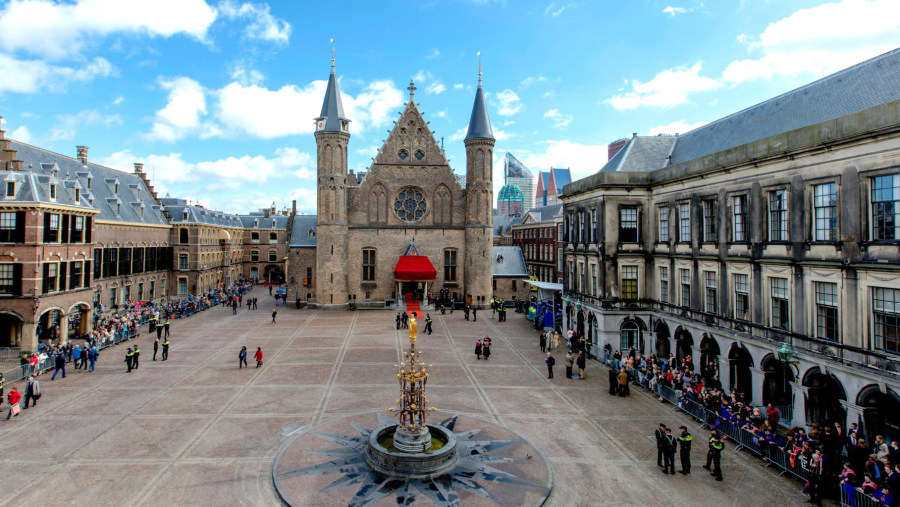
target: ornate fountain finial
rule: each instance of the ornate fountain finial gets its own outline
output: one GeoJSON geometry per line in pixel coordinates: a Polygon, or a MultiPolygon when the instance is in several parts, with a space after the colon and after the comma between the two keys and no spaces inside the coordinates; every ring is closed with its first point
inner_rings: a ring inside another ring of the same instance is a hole
{"type": "Polygon", "coordinates": [[[414,352],[414,349],[417,336],[417,327],[416,312],[412,312],[408,322],[409,330],[409,336],[411,347],[411,352],[414,352]]]}

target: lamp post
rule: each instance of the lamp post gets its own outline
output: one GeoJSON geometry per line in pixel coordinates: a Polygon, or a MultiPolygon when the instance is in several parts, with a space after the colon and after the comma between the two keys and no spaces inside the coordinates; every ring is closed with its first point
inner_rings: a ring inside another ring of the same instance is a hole
{"type": "Polygon", "coordinates": [[[787,389],[787,371],[790,366],[792,358],[794,354],[794,350],[785,342],[781,346],[776,352],[779,359],[782,364],[783,391],[786,395],[787,389]]]}

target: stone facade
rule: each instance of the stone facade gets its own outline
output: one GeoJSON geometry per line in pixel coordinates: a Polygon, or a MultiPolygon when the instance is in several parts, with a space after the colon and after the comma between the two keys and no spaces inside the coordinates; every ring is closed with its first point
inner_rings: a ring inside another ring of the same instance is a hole
{"type": "Polygon", "coordinates": [[[636,137],[601,172],[566,186],[564,200],[565,228],[565,285],[570,302],[566,309],[565,328],[585,332],[593,354],[600,354],[604,342],[623,350],[633,345],[646,354],[692,356],[703,372],[716,364],[725,389],[743,392],[754,404],[792,405],[794,426],[839,421],[892,431],[885,414],[900,409],[900,349],[896,323],[900,321],[900,278],[896,211],[900,201],[900,102],[892,100],[830,119],[815,121],[728,148],[703,150],[704,144],[716,146],[718,127],[731,120],[780,125],[781,115],[796,100],[808,110],[808,101],[851,82],[876,83],[880,74],[900,69],[900,55],[895,52],[842,73],[840,80],[819,82],[737,114],[753,115],[754,119],[729,117],[697,130],[696,137],[636,137]],[[784,343],[795,353],[790,364],[780,361],[777,349],[784,343]],[[698,154],[678,159],[680,148],[698,154]]]}

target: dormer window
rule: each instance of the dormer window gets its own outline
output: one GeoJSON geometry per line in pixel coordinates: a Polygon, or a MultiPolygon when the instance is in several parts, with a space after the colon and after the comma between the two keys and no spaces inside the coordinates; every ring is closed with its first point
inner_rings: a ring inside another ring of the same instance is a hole
{"type": "Polygon", "coordinates": [[[119,183],[117,182],[114,187],[114,193],[118,194],[119,190],[119,183]]]}
{"type": "Polygon", "coordinates": [[[7,181],[6,184],[6,197],[14,197],[15,195],[15,181],[7,181]]]}
{"type": "Polygon", "coordinates": [[[183,213],[183,219],[185,222],[188,218],[189,213],[188,210],[184,210],[183,213]]]}
{"type": "Polygon", "coordinates": [[[74,199],[75,203],[80,203],[81,195],[81,191],[79,188],[75,188],[75,195],[74,199]]]}
{"type": "Polygon", "coordinates": [[[121,203],[117,203],[117,214],[121,214],[121,203]]]}
{"type": "Polygon", "coordinates": [[[92,187],[92,177],[89,176],[87,179],[87,185],[90,190],[92,187]]]}
{"type": "Polygon", "coordinates": [[[57,196],[57,185],[55,184],[50,184],[50,198],[51,200],[55,200],[57,196]]]}

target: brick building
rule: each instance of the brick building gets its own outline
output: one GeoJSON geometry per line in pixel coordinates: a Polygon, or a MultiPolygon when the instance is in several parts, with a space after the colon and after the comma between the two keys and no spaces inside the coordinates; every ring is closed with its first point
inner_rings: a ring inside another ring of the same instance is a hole
{"type": "Polygon", "coordinates": [[[523,253],[528,275],[533,277],[537,281],[556,283],[562,283],[562,250],[563,246],[561,233],[562,225],[562,204],[533,208],[525,214],[519,223],[512,225],[512,244],[520,248],[523,253]]]}

